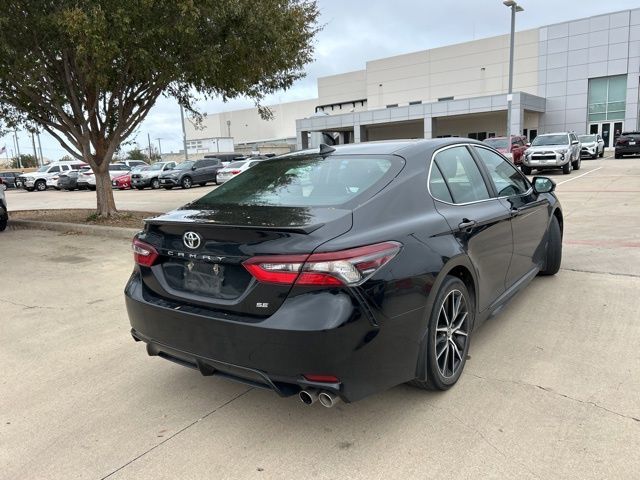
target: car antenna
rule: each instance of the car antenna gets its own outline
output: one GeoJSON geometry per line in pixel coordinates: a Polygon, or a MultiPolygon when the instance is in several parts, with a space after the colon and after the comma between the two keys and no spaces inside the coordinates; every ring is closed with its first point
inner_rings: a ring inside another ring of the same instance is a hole
{"type": "Polygon", "coordinates": [[[319,147],[319,151],[320,155],[324,157],[327,156],[336,151],[336,149],[335,148],[323,143],[320,143],[319,147]]]}

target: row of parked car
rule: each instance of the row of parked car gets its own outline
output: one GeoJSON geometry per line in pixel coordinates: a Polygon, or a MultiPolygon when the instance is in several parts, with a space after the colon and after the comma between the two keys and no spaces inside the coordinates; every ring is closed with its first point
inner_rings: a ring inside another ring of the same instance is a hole
{"type": "Polygon", "coordinates": [[[593,159],[604,156],[605,144],[601,136],[597,134],[576,135],[573,131],[538,135],[530,144],[524,136],[512,136],[510,145],[507,137],[487,138],[484,142],[496,149],[513,161],[514,165],[519,165],[524,174],[531,174],[533,170],[539,170],[562,169],[564,174],[568,174],[573,170],[580,170],[581,160],[585,155],[593,159]]]}
{"type": "MultiPolygon", "coordinates": [[[[246,157],[227,154],[221,158],[207,158],[179,163],[171,161],[155,163],[151,165],[139,160],[128,160],[115,163],[109,165],[109,173],[113,187],[121,190],[133,188],[140,190],[147,188],[156,189],[163,187],[168,190],[177,187],[188,189],[197,184],[203,186],[209,183],[221,184],[269,157],[265,156],[246,157]]],[[[84,189],[96,190],[96,177],[91,168],[82,161],[67,161],[53,162],[31,173],[7,172],[0,173],[4,178],[0,183],[5,188],[23,188],[28,191],[43,191],[49,188],[68,191],[84,189]]]]}

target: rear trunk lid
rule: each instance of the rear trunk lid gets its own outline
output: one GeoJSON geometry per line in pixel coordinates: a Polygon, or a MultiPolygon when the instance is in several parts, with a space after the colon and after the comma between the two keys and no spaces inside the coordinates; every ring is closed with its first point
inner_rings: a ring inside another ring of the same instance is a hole
{"type": "Polygon", "coordinates": [[[155,247],[161,257],[151,268],[141,267],[143,282],[147,288],[160,297],[178,302],[239,315],[259,317],[271,315],[278,309],[289,293],[291,285],[259,284],[243,266],[242,262],[252,257],[285,253],[289,255],[309,254],[323,243],[347,232],[352,226],[352,210],[327,207],[273,207],[226,205],[219,209],[198,210],[182,209],[148,220],[144,231],[139,238],[155,247]]]}

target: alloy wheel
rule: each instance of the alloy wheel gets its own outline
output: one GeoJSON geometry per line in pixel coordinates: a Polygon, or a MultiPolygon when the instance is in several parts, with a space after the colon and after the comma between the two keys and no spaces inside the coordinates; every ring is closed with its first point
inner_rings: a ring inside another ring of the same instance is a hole
{"type": "Polygon", "coordinates": [[[444,299],[439,310],[435,333],[435,345],[436,361],[439,372],[444,378],[454,377],[463,364],[463,357],[466,353],[466,347],[468,339],[468,323],[469,313],[467,303],[462,292],[456,289],[451,291],[444,299]]]}

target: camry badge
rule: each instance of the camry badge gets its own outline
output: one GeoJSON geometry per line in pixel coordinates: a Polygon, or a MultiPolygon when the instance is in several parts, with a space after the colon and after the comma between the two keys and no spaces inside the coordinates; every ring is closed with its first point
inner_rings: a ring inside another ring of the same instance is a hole
{"type": "Polygon", "coordinates": [[[191,231],[187,231],[183,236],[183,241],[185,246],[190,249],[197,249],[201,243],[201,239],[200,235],[191,231]]]}

